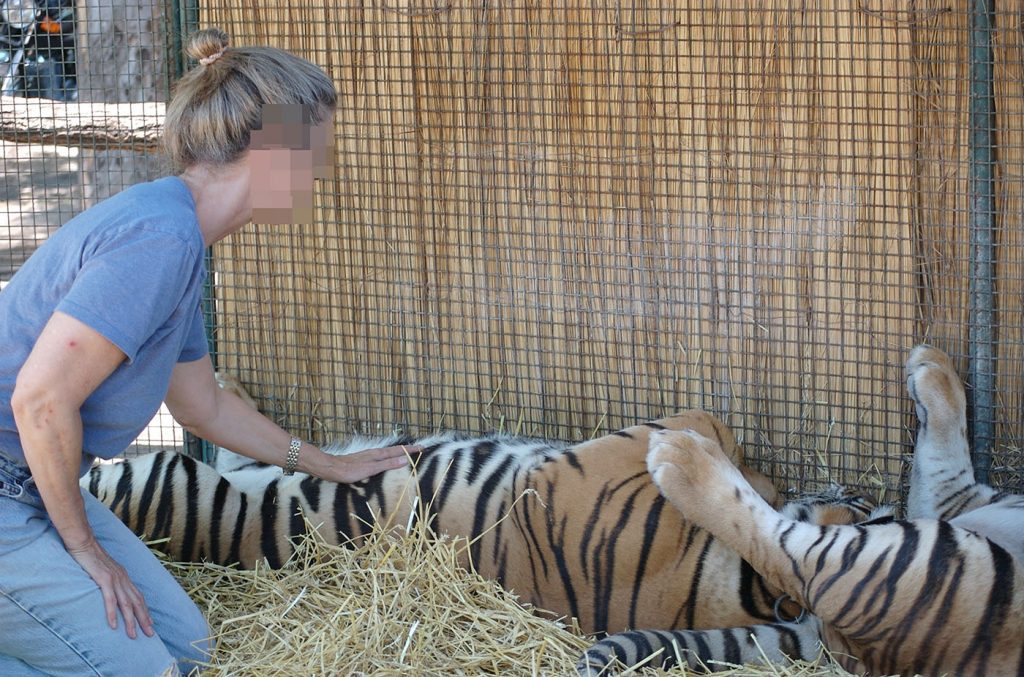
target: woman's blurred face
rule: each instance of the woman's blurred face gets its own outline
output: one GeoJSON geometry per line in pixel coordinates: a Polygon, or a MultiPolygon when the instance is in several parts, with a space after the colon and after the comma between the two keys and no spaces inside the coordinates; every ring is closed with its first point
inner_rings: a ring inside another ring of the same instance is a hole
{"type": "Polygon", "coordinates": [[[329,178],[333,169],[333,141],[334,123],[333,116],[318,125],[303,122],[301,108],[297,106],[267,106],[264,110],[263,128],[253,132],[249,151],[247,155],[250,168],[250,195],[253,222],[266,224],[309,223],[313,222],[313,186],[315,178],[329,178]]]}

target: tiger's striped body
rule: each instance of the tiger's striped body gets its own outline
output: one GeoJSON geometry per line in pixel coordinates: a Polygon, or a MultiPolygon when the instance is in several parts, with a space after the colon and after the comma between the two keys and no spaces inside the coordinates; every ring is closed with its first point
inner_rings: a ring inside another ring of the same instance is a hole
{"type": "MultiPolygon", "coordinates": [[[[757,497],[714,440],[694,431],[668,431],[653,435],[648,462],[652,476],[665,496],[687,517],[701,524],[750,561],[772,586],[778,587],[818,617],[798,631],[810,638],[819,631],[824,644],[847,670],[872,674],[1024,675],[1024,497],[998,492],[974,481],[967,440],[964,390],[946,355],[923,345],[912,352],[907,364],[908,388],[920,420],[908,505],[908,520],[850,526],[818,526],[791,520],[757,497]]],[[[580,674],[591,675],[610,666],[616,656],[632,664],[659,650],[673,658],[678,645],[681,660],[693,663],[713,661],[760,662],[752,640],[738,646],[734,629],[709,632],[628,633],[610,636],[590,649],[579,662],[580,674]]],[[[739,637],[754,635],[762,645],[779,644],[794,627],[776,624],[744,629],[739,637]]],[[[790,647],[792,658],[811,658],[804,642],[790,647]]]]}
{"type": "MultiPolygon", "coordinates": [[[[646,466],[649,433],[658,430],[696,429],[718,441],[734,462],[740,463],[740,452],[728,428],[704,412],[692,411],[573,446],[541,440],[504,437],[463,438],[444,436],[416,441],[425,446],[415,470],[397,469],[352,485],[340,485],[305,476],[284,477],[278,468],[256,466],[230,453],[220,454],[218,469],[163,451],[117,464],[97,466],[82,482],[137,533],[155,539],[170,538],[163,546],[174,559],[240,563],[248,568],[265,558],[271,566],[280,566],[292,553],[292,539],[312,523],[329,543],[365,536],[374,520],[403,529],[422,509],[436,532],[472,538],[471,558],[476,569],[536,607],[577,618],[585,631],[616,631],[631,627],[716,627],[765,622],[774,618],[773,606],[778,594],[732,551],[671,509],[651,481],[646,466]]],[[[773,506],[780,502],[768,479],[744,467],[741,471],[773,506]]],[[[355,440],[349,450],[396,443],[392,440],[355,440]]]]}
{"type": "MultiPolygon", "coordinates": [[[[371,532],[379,520],[391,526],[404,526],[421,513],[414,500],[429,496],[429,505],[421,507],[431,516],[436,531],[476,538],[508,512],[514,498],[511,489],[517,476],[562,453],[565,447],[541,440],[506,437],[464,438],[451,433],[414,441],[426,447],[417,462],[418,472],[392,471],[352,484],[331,483],[300,473],[285,477],[280,468],[253,462],[226,450],[219,449],[215,468],[171,451],[157,452],[115,464],[95,466],[83,483],[137,534],[168,541],[164,547],[173,558],[183,561],[208,561],[251,568],[261,560],[278,569],[292,555],[295,539],[304,533],[309,524],[326,526],[318,531],[332,544],[356,541],[371,532]],[[471,506],[462,500],[479,478],[506,490],[479,496],[471,506]],[[452,510],[447,502],[454,496],[460,505],[452,510]]],[[[368,448],[415,443],[397,436],[384,438],[354,438],[345,445],[327,449],[333,453],[346,453],[368,448]]]]}

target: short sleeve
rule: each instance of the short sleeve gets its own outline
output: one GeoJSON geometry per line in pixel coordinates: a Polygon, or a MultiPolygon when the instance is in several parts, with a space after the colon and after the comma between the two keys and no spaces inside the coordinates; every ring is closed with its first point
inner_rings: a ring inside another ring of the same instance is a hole
{"type": "Polygon", "coordinates": [[[205,356],[209,351],[209,346],[205,331],[205,322],[201,308],[197,307],[190,325],[184,346],[178,359],[178,362],[191,362],[199,359],[205,356]]]}
{"type": "Polygon", "coordinates": [[[185,309],[182,304],[194,284],[197,266],[201,266],[201,253],[191,244],[171,234],[134,227],[118,234],[97,245],[83,256],[83,264],[66,294],[56,309],[78,319],[98,332],[117,346],[132,362],[142,346],[164,330],[170,330],[180,322],[191,322],[198,309],[193,305],[185,309]]]}

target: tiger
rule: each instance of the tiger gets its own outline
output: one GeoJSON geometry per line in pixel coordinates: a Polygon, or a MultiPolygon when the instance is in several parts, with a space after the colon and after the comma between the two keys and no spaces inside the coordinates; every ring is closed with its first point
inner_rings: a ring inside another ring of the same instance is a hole
{"type": "MultiPolygon", "coordinates": [[[[670,508],[650,479],[645,462],[650,436],[655,431],[694,429],[716,440],[769,505],[782,506],[780,495],[767,477],[743,464],[741,449],[728,427],[705,411],[693,410],[628,428],[578,444],[500,434],[473,436],[448,432],[417,439],[395,436],[376,438],[354,436],[326,449],[336,454],[372,447],[414,443],[423,447],[412,465],[351,484],[336,484],[303,474],[284,476],[280,468],[258,464],[224,449],[217,452],[214,467],[169,450],[93,467],[81,483],[138,535],[164,542],[157,545],[175,560],[280,567],[290,559],[297,539],[313,527],[327,543],[358,544],[377,526],[404,530],[424,519],[433,533],[465,538],[470,543],[463,563],[512,592],[529,607],[573,619],[584,633],[608,633],[636,627],[707,628],[772,621],[779,612],[793,616],[799,611],[734,552],[670,508]]],[[[867,508],[860,501],[833,496],[793,505],[806,519],[861,520],[867,508]]]]}
{"type": "Polygon", "coordinates": [[[679,663],[711,670],[730,664],[815,660],[822,644],[844,669],[859,674],[959,674],[1024,675],[1024,497],[976,482],[970,461],[964,388],[945,352],[923,344],[910,351],[906,364],[907,387],[918,421],[905,519],[882,518],[857,525],[821,526],[793,520],[763,500],[737,470],[716,440],[697,430],[660,431],[651,435],[647,463],[654,483],[677,510],[735,550],[761,574],[768,585],[789,596],[810,615],[802,621],[703,631],[633,630],[607,636],[585,651],[576,668],[582,676],[613,673],[616,665],[655,664],[666,667],[679,663]]]}

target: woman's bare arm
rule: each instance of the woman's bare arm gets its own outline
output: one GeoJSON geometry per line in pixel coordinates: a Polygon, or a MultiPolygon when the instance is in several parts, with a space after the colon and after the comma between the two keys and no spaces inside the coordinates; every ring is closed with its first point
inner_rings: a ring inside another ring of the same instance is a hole
{"type": "MultiPolygon", "coordinates": [[[[185,428],[197,436],[258,461],[280,466],[285,465],[291,435],[235,395],[217,386],[210,358],[206,356],[198,360],[178,364],[175,368],[166,402],[171,413],[185,428]]],[[[419,452],[420,448],[403,446],[374,449],[339,457],[327,454],[312,444],[302,442],[297,470],[331,481],[348,483],[361,480],[387,470],[402,467],[408,462],[407,454],[419,452]]]]}
{"type": "Polygon", "coordinates": [[[108,624],[116,629],[116,610],[120,609],[125,619],[126,633],[134,639],[136,620],[147,635],[153,635],[152,622],[142,597],[123,569],[99,545],[87,520],[78,482],[82,455],[82,424],[80,409],[83,403],[125,358],[124,353],[99,333],[68,315],[56,311],[47,323],[17,377],[11,403],[25,456],[48,514],[67,550],[100,587],[105,602],[108,624]]]}

